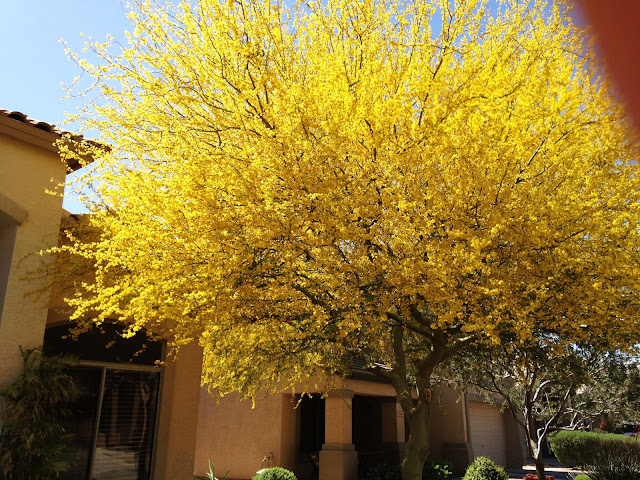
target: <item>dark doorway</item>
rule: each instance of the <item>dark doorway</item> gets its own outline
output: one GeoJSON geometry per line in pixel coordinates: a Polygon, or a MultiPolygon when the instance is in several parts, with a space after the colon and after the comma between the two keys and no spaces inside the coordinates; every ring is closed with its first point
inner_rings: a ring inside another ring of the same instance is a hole
{"type": "Polygon", "coordinates": [[[300,434],[299,443],[300,447],[298,464],[299,478],[306,480],[317,480],[319,473],[319,454],[325,441],[325,401],[320,394],[314,394],[310,396],[306,395],[301,398],[300,403],[298,407],[300,411],[300,434]]]}
{"type": "Polygon", "coordinates": [[[381,406],[382,398],[378,397],[355,395],[352,402],[353,407],[352,418],[352,428],[353,442],[358,453],[358,462],[359,468],[365,469],[382,462],[386,461],[385,454],[382,443],[382,408],[381,406]]]}
{"type": "Polygon", "coordinates": [[[319,453],[325,440],[325,401],[319,394],[315,394],[310,397],[305,395],[300,402],[301,427],[300,450],[303,453],[319,453]]]}

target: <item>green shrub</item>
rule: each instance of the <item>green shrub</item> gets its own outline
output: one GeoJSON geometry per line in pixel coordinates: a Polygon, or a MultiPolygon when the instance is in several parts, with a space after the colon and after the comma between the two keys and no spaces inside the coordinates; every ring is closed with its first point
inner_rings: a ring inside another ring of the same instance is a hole
{"type": "Polygon", "coordinates": [[[590,432],[574,431],[560,431],[549,437],[549,441],[552,449],[558,460],[565,465],[572,467],[576,466],[585,468],[593,466],[605,445],[611,445],[615,449],[629,448],[635,451],[640,457],[640,445],[636,442],[634,437],[611,434],[602,434],[590,432]]]}
{"type": "Polygon", "coordinates": [[[271,467],[262,470],[256,475],[254,476],[252,480],[297,480],[297,479],[294,473],[290,471],[280,467],[271,467]]]}
{"type": "Polygon", "coordinates": [[[423,469],[422,480],[448,480],[453,475],[451,463],[446,460],[436,460],[428,459],[425,463],[423,469]]]}
{"type": "Polygon", "coordinates": [[[462,480],[508,480],[509,478],[504,469],[495,464],[493,461],[485,457],[478,457],[469,465],[462,480]]]}
{"type": "Polygon", "coordinates": [[[591,480],[591,478],[587,475],[582,473],[577,475],[571,480],[591,480]]]}
{"type": "Polygon", "coordinates": [[[400,464],[381,463],[376,465],[375,465],[368,468],[364,471],[362,476],[363,480],[402,480],[401,468],[400,464]]]}
{"type": "Polygon", "coordinates": [[[637,443],[623,442],[605,442],[597,456],[591,468],[591,480],[636,480],[640,479],[640,450],[637,443]]]}
{"type": "Polygon", "coordinates": [[[0,472],[5,480],[58,478],[60,473],[68,470],[69,464],[60,460],[71,436],[65,432],[64,424],[72,412],[66,407],[67,403],[73,401],[80,393],[76,383],[67,370],[77,361],[69,357],[53,356],[43,356],[40,348],[23,350],[24,370],[5,390],[0,391],[0,396],[4,398],[6,410],[0,445],[0,472]]]}
{"type": "MultiPolygon", "coordinates": [[[[364,480],[402,480],[401,465],[399,464],[381,463],[368,468],[358,477],[364,480]]],[[[437,460],[429,459],[424,463],[422,478],[424,480],[449,480],[452,475],[451,463],[446,460],[437,460]]]]}
{"type": "Polygon", "coordinates": [[[548,437],[551,448],[556,457],[562,464],[572,467],[577,466],[584,467],[589,458],[595,454],[600,443],[599,438],[600,434],[589,432],[567,431],[560,431],[548,437]]]}

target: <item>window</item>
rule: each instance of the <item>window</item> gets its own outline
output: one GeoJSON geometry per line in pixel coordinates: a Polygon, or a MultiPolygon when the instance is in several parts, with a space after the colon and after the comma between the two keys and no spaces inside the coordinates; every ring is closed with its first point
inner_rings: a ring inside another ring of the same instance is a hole
{"type": "Polygon", "coordinates": [[[7,288],[9,273],[13,256],[14,245],[17,229],[17,225],[11,221],[11,219],[0,210],[0,321],[1,321],[5,297],[7,288]]]}
{"type": "Polygon", "coordinates": [[[68,331],[68,326],[48,328],[45,337],[45,352],[50,353],[72,353],[80,358],[80,364],[71,371],[81,388],[81,396],[70,407],[74,413],[66,430],[72,434],[70,446],[63,459],[70,463],[71,468],[60,477],[64,480],[135,480],[148,480],[151,476],[153,441],[160,383],[160,369],[153,364],[160,359],[161,347],[159,342],[149,342],[141,333],[130,339],[123,339],[118,335],[123,327],[105,324],[101,328],[104,333],[98,331],[82,334],[75,340],[63,338],[68,331]],[[142,350],[144,343],[149,345],[142,350]]]}
{"type": "Polygon", "coordinates": [[[13,254],[17,231],[19,226],[23,223],[27,216],[27,212],[17,204],[0,193],[0,323],[2,318],[4,304],[13,254]]]}

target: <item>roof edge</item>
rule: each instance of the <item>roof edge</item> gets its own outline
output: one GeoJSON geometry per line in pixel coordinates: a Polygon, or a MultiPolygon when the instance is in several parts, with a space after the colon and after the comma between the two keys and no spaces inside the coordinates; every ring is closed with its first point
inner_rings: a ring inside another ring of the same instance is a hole
{"type": "MultiPolygon", "coordinates": [[[[35,146],[57,154],[58,154],[60,149],[54,143],[65,135],[69,135],[74,140],[83,143],[100,146],[100,143],[90,140],[85,140],[82,135],[78,135],[68,131],[61,130],[54,125],[48,123],[35,120],[28,117],[20,112],[0,109],[0,133],[18,139],[35,146]]],[[[71,172],[83,167],[77,159],[66,163],[71,172]]],[[[89,164],[94,158],[83,158],[89,164]]]]}

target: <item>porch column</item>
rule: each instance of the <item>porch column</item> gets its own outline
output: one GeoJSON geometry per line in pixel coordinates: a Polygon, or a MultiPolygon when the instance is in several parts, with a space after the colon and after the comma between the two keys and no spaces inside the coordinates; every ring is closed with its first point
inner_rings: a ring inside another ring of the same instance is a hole
{"type": "Polygon", "coordinates": [[[203,355],[202,348],[194,343],[182,347],[176,359],[164,368],[159,405],[157,432],[155,436],[155,462],[152,478],[157,479],[193,479],[200,396],[200,381],[203,355]]]}
{"type": "Polygon", "coordinates": [[[385,398],[381,404],[382,426],[382,441],[384,450],[389,456],[388,461],[392,463],[401,461],[404,456],[405,442],[405,430],[404,413],[400,405],[395,398],[385,398]]]}
{"type": "Polygon", "coordinates": [[[319,455],[319,480],[357,480],[357,453],[352,442],[352,400],[355,392],[349,390],[331,391],[325,401],[325,442],[319,455]]]}

